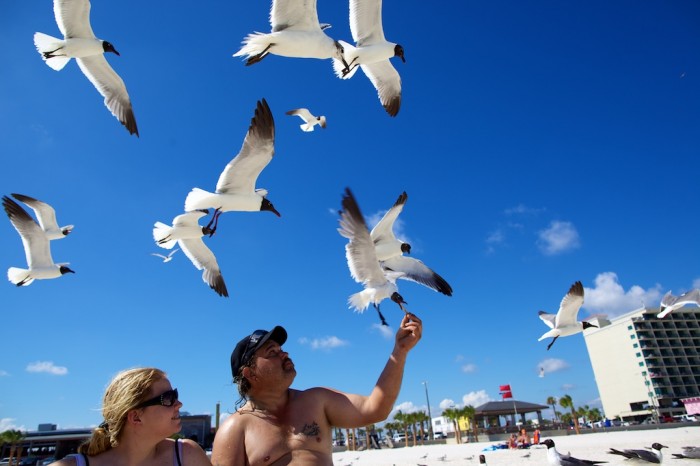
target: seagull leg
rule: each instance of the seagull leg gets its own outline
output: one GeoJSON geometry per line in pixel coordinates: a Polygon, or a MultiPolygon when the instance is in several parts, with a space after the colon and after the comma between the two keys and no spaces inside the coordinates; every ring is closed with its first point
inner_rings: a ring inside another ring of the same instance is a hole
{"type": "Polygon", "coordinates": [[[547,350],[549,350],[556,340],[557,340],[558,336],[555,336],[548,346],[547,345],[547,350]]]}
{"type": "Polygon", "coordinates": [[[264,50],[258,54],[249,57],[246,62],[246,66],[249,66],[259,62],[269,53],[268,51],[271,47],[271,46],[275,44],[270,43],[264,50]]]}
{"type": "Polygon", "coordinates": [[[356,65],[352,66],[355,61],[357,60],[357,57],[356,57],[349,63],[351,64],[347,64],[344,59],[343,62],[346,66],[342,71],[342,73],[343,77],[344,77],[351,72],[351,70],[360,65],[356,65]]]}
{"type": "Polygon", "coordinates": [[[216,231],[218,224],[218,218],[221,213],[220,209],[218,208],[217,208],[214,213],[211,220],[210,221],[204,229],[204,231],[209,231],[209,237],[211,238],[214,234],[216,231]],[[212,226],[213,223],[213,228],[212,226]]]}
{"type": "Polygon", "coordinates": [[[373,303],[373,304],[375,308],[378,313],[379,317],[381,321],[381,325],[384,326],[388,326],[388,324],[385,319],[383,315],[380,310],[379,305],[373,303]]]}

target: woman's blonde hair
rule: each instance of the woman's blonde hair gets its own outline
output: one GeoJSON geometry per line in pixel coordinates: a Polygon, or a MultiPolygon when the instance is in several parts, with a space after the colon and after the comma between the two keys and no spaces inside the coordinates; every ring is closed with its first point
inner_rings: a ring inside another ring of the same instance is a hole
{"type": "Polygon", "coordinates": [[[166,378],[166,374],[158,368],[135,368],[120,372],[112,380],[108,386],[103,397],[102,412],[104,422],[94,429],[90,438],[78,448],[78,452],[91,456],[97,455],[118,445],[127,417],[128,412],[132,410],[141,403],[148,399],[150,389],[155,382],[166,378]]]}

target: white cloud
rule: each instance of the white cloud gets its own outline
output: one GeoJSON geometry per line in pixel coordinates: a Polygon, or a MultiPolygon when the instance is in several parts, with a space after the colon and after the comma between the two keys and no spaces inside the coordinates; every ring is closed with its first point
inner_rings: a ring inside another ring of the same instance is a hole
{"type": "Polygon", "coordinates": [[[444,410],[455,406],[455,402],[451,399],[445,399],[441,401],[439,405],[440,409],[444,410]]]}
{"type": "Polygon", "coordinates": [[[342,340],[335,336],[330,336],[322,338],[317,338],[309,340],[308,338],[303,337],[299,339],[299,343],[303,345],[309,345],[311,349],[316,350],[330,350],[338,347],[345,346],[349,344],[346,340],[342,340]]]}
{"type": "Polygon", "coordinates": [[[505,240],[505,236],[504,232],[500,229],[497,229],[488,235],[486,242],[488,244],[500,244],[504,242],[505,240]]]}
{"type": "Polygon", "coordinates": [[[0,432],[3,432],[7,430],[15,430],[26,431],[27,429],[23,426],[19,426],[15,424],[14,423],[15,419],[13,418],[0,418],[0,432]]]}
{"type": "Polygon", "coordinates": [[[423,407],[419,407],[415,405],[411,402],[410,401],[408,402],[404,402],[399,404],[395,406],[392,412],[392,416],[395,412],[400,411],[403,413],[411,413],[423,410],[424,408],[423,407]]]}
{"type": "Polygon", "coordinates": [[[561,390],[566,391],[574,390],[577,387],[573,384],[564,384],[561,386],[561,390]]]}
{"type": "Polygon", "coordinates": [[[56,366],[53,362],[49,361],[38,361],[30,364],[26,368],[26,372],[39,373],[47,373],[53,375],[65,375],[68,373],[68,369],[63,366],[56,366]]]}
{"type": "Polygon", "coordinates": [[[692,288],[700,288],[700,278],[696,278],[693,282],[692,288]]]}
{"type": "Polygon", "coordinates": [[[492,400],[485,390],[481,390],[477,391],[473,391],[462,396],[463,406],[470,405],[476,407],[488,402],[492,400]]]}
{"type": "Polygon", "coordinates": [[[538,245],[544,254],[549,255],[555,255],[580,247],[579,235],[572,223],[561,221],[552,221],[547,229],[541,230],[538,234],[538,245]]]}
{"type": "Polygon", "coordinates": [[[389,340],[394,338],[394,331],[390,328],[392,327],[382,325],[377,323],[373,324],[372,325],[372,329],[380,333],[385,339],[389,340]]]}
{"type": "Polygon", "coordinates": [[[10,375],[7,371],[1,370],[0,371],[0,377],[8,376],[10,375]]]}
{"type": "Polygon", "coordinates": [[[652,288],[646,290],[639,286],[634,285],[627,291],[619,284],[617,275],[613,272],[605,272],[597,275],[594,281],[596,286],[593,288],[585,288],[584,293],[584,302],[583,307],[589,311],[602,312],[608,314],[609,318],[629,312],[635,309],[639,309],[643,305],[652,307],[658,305],[661,297],[661,287],[658,283],[652,288]]]}
{"type": "Polygon", "coordinates": [[[476,365],[472,363],[467,363],[469,364],[462,365],[461,370],[465,373],[472,373],[476,372],[477,368],[477,366],[476,365]]]}
{"type": "Polygon", "coordinates": [[[538,365],[538,372],[540,367],[544,369],[545,374],[547,374],[563,370],[568,368],[571,366],[565,361],[560,359],[551,358],[541,361],[538,365]]]}
{"type": "Polygon", "coordinates": [[[507,215],[512,215],[516,214],[519,215],[523,215],[528,214],[535,215],[545,210],[544,208],[535,208],[529,207],[523,204],[518,204],[517,206],[510,208],[505,209],[504,213],[507,215]]]}

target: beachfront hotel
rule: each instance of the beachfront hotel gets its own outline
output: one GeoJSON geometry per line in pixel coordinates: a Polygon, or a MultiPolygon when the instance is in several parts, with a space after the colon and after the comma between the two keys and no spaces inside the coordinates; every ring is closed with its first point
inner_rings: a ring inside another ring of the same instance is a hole
{"type": "Polygon", "coordinates": [[[590,321],[595,325],[599,325],[599,329],[592,328],[585,331],[584,336],[605,415],[611,419],[618,416],[624,420],[641,421],[649,417],[681,415],[686,412],[681,399],[700,396],[700,307],[687,306],[671,312],[662,319],[655,318],[659,310],[642,308],[610,320],[600,318],[590,321]]]}

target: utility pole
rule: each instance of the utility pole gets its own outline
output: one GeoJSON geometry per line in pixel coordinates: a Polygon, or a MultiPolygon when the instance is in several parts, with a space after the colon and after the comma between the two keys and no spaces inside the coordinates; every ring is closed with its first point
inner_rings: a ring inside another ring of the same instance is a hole
{"type": "Polygon", "coordinates": [[[429,423],[429,438],[430,440],[434,440],[434,435],[432,423],[432,419],[430,405],[428,394],[428,386],[427,381],[423,381],[422,383],[425,387],[426,400],[428,409],[429,423]]]}

